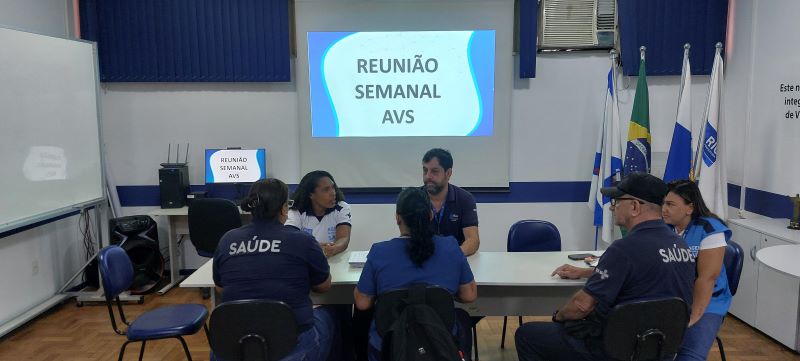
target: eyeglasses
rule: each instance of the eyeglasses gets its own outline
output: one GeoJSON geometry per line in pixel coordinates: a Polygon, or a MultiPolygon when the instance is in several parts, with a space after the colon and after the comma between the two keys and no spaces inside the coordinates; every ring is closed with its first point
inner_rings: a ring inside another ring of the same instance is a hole
{"type": "Polygon", "coordinates": [[[617,198],[612,198],[610,202],[611,207],[615,207],[618,202],[622,200],[633,200],[639,203],[640,204],[645,204],[645,202],[635,198],[627,197],[621,197],[617,198]]]}

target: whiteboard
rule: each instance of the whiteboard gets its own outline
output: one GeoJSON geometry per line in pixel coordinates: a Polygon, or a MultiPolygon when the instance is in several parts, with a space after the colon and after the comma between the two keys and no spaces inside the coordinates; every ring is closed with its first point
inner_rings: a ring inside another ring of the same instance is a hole
{"type": "Polygon", "coordinates": [[[68,213],[82,207],[97,203],[103,199],[100,140],[97,99],[97,73],[93,43],[65,39],[0,28],[0,232],[20,227],[68,213]]]}

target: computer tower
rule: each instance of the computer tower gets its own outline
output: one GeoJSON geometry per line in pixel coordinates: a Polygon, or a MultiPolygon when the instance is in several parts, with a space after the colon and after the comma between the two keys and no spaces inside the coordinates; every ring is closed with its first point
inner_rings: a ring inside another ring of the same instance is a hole
{"type": "Polygon", "coordinates": [[[188,166],[184,163],[180,164],[162,164],[163,167],[159,169],[160,203],[162,208],[180,208],[186,206],[186,196],[189,191],[188,166]]]}

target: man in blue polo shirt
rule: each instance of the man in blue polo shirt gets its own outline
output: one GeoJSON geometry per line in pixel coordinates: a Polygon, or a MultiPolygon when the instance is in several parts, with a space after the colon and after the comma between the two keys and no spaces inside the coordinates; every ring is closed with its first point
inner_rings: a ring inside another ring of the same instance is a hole
{"type": "Polygon", "coordinates": [[[616,305],[638,300],[666,297],[679,297],[691,306],[695,269],[694,260],[686,243],[664,223],[661,217],[661,205],[667,192],[667,187],[661,179],[645,173],[632,173],[616,186],[600,189],[604,195],[610,197],[615,223],[630,230],[626,236],[612,243],[602,256],[596,268],[592,270],[583,289],[579,291],[559,310],[554,313],[552,323],[537,322],[527,323],[520,327],[515,336],[519,361],[542,360],[606,360],[602,344],[602,333],[608,313],[616,305]],[[579,334],[572,328],[568,332],[563,322],[585,320],[579,334]]]}
{"type": "Polygon", "coordinates": [[[422,159],[424,188],[428,193],[431,201],[434,218],[431,226],[435,235],[452,236],[458,241],[464,255],[469,256],[477,252],[480,244],[476,203],[473,196],[468,192],[454,185],[448,183],[452,175],[453,159],[449,151],[437,147],[428,151],[422,159]]]}

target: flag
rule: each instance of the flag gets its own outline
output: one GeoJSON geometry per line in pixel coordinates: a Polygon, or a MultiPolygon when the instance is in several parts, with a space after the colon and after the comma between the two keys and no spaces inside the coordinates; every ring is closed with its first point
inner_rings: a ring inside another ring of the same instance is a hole
{"type": "Polygon", "coordinates": [[[641,172],[650,173],[651,163],[651,141],[649,121],[649,105],[645,66],[645,61],[642,56],[640,62],[638,79],[629,126],[624,165],[624,175],[634,172],[641,172]]]}
{"type": "Polygon", "coordinates": [[[692,136],[691,132],[692,128],[691,113],[691,71],[687,48],[684,53],[683,64],[676,121],[663,179],[666,183],[675,180],[689,179],[692,161],[692,152],[691,147],[692,136]]]}
{"type": "Polygon", "coordinates": [[[694,166],[695,174],[702,197],[710,210],[723,219],[727,219],[727,181],[724,155],[725,127],[722,115],[722,97],[721,92],[723,88],[723,61],[721,55],[721,46],[718,45],[715,56],[711,75],[707,102],[704,114],[705,123],[699,140],[694,159],[694,166]]]}
{"type": "Polygon", "coordinates": [[[612,186],[615,182],[620,180],[620,174],[622,170],[621,143],[619,133],[619,108],[617,100],[615,83],[616,77],[616,69],[612,58],[612,66],[608,74],[605,106],[601,126],[598,132],[591,187],[588,204],[594,212],[594,226],[600,230],[601,238],[608,243],[614,240],[613,231],[615,227],[610,209],[610,199],[600,194],[600,188],[612,186]]]}

